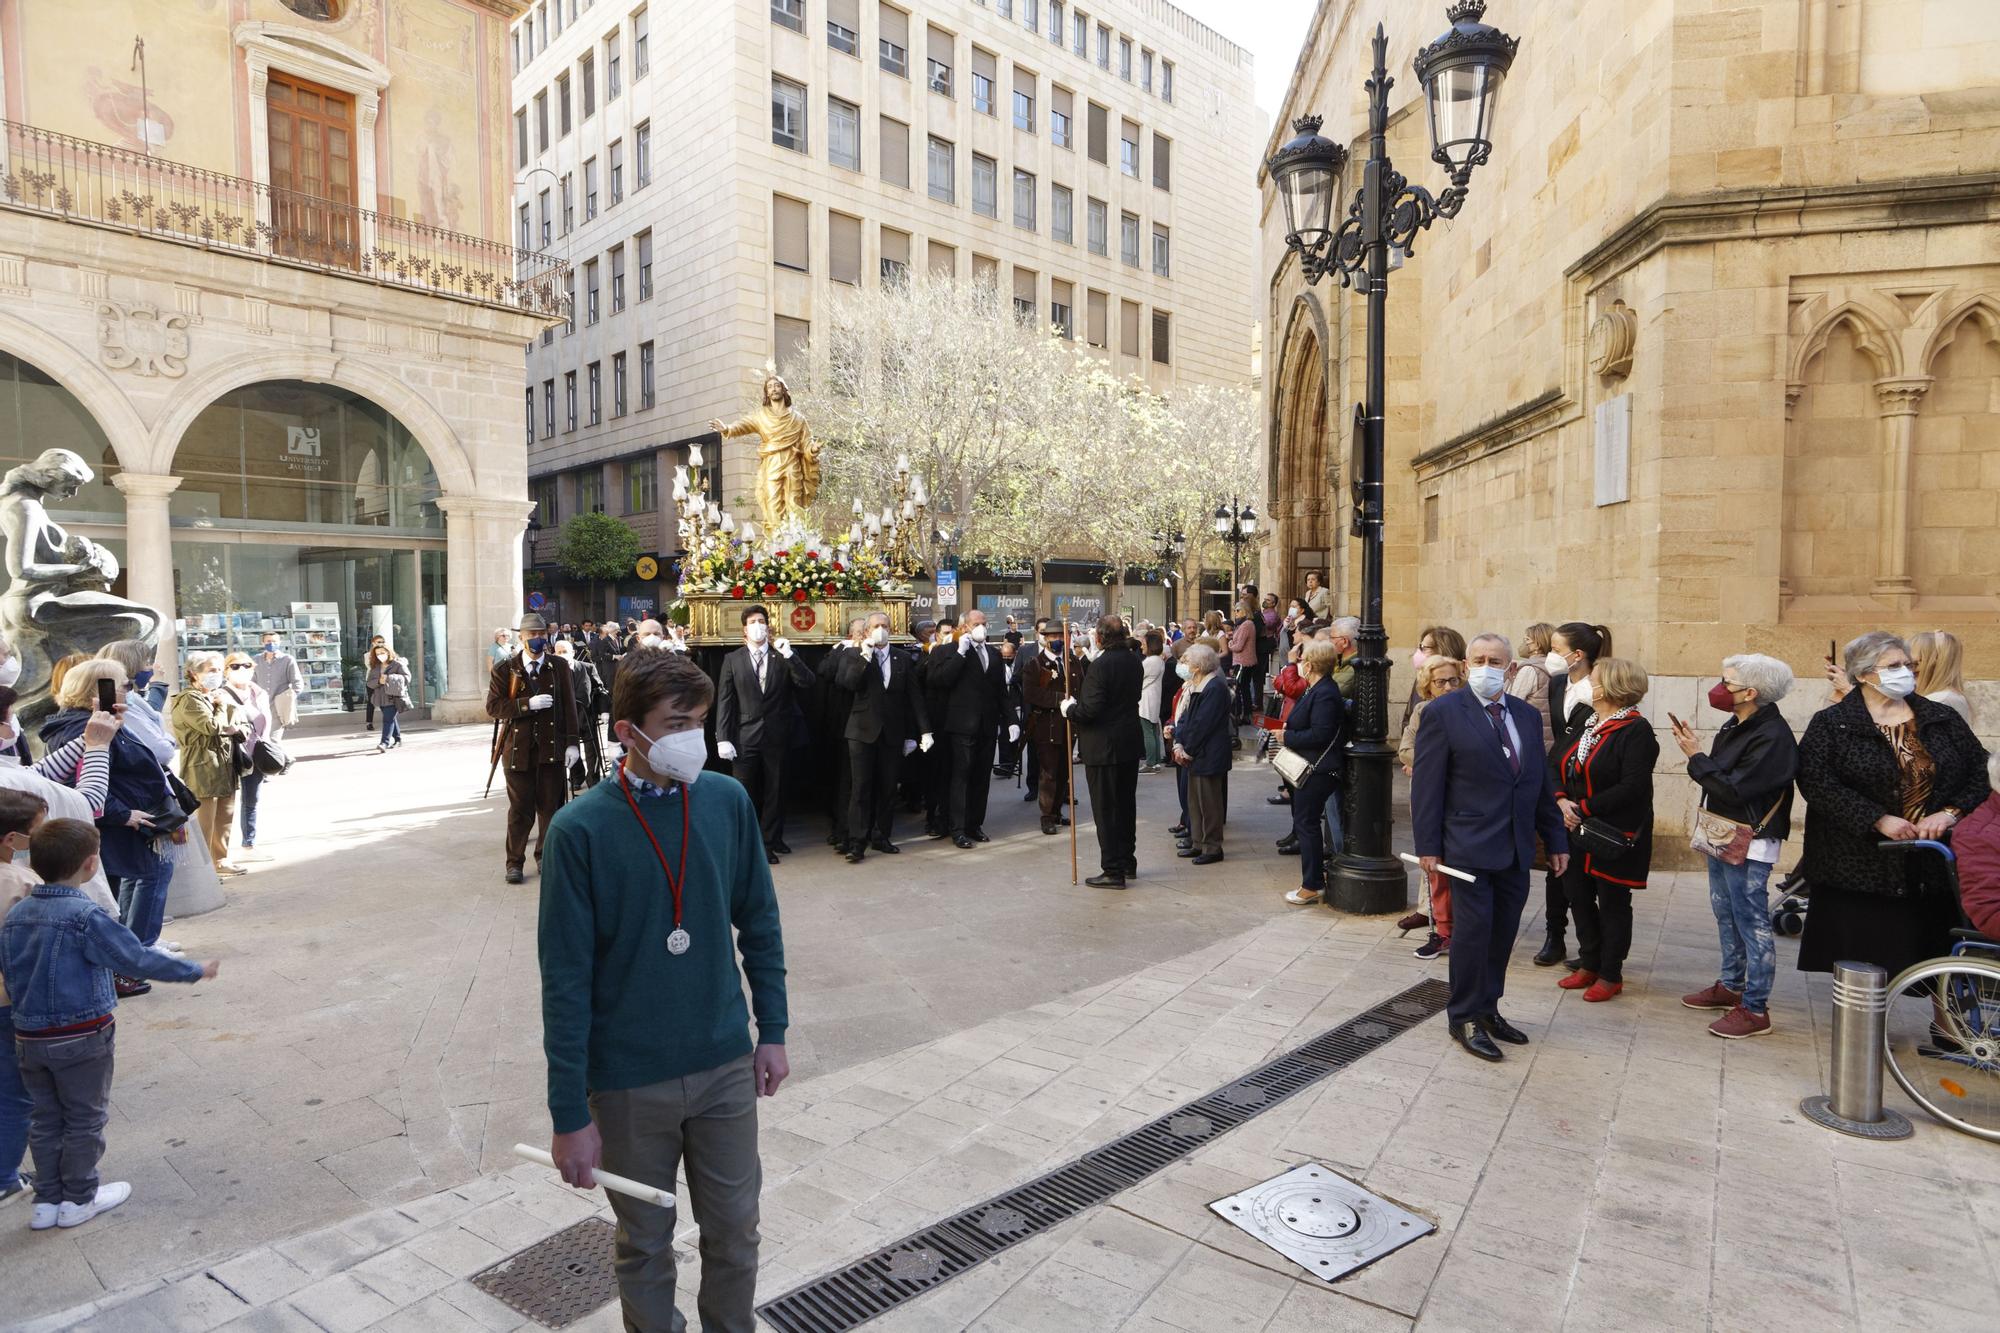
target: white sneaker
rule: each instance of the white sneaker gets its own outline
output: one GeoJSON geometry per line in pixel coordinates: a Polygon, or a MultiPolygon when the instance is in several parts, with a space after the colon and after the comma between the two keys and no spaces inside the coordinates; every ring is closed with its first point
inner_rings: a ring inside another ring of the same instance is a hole
{"type": "Polygon", "coordinates": [[[58,1205],[38,1202],[34,1206],[30,1222],[30,1229],[37,1231],[51,1229],[57,1226],[60,1210],[58,1205]]]}
{"type": "Polygon", "coordinates": [[[252,847],[245,847],[238,850],[235,858],[238,862],[249,863],[256,863],[271,862],[274,858],[271,854],[252,847]]]}
{"type": "Polygon", "coordinates": [[[89,1204],[61,1203],[55,1225],[67,1229],[85,1224],[101,1213],[108,1211],[125,1202],[131,1196],[131,1185],[125,1182],[114,1182],[100,1185],[93,1200],[89,1204]]]}
{"type": "Polygon", "coordinates": [[[217,862],[215,868],[219,876],[237,876],[247,873],[245,867],[227,861],[217,862]]]}

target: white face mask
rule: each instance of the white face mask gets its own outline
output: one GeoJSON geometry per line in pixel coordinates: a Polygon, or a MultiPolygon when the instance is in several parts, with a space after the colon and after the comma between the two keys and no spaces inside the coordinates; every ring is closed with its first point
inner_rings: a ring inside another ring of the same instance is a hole
{"type": "Polygon", "coordinates": [[[1545,667],[1551,676],[1566,676],[1569,669],[1569,664],[1566,658],[1552,649],[1545,660],[1545,667]]]}
{"type": "Polygon", "coordinates": [[[645,763],[657,775],[692,785],[701,774],[708,755],[707,744],[702,731],[698,726],[653,739],[634,728],[635,734],[647,744],[645,763]]]}
{"type": "Polygon", "coordinates": [[[5,662],[0,662],[0,686],[11,687],[17,683],[22,673],[22,663],[19,655],[14,655],[7,658],[5,662]]]}
{"type": "Polygon", "coordinates": [[[1505,672],[1503,668],[1487,665],[1474,665],[1467,670],[1467,682],[1475,694],[1484,701],[1491,702],[1499,698],[1505,683],[1505,672]]]}
{"type": "Polygon", "coordinates": [[[768,625],[762,622],[753,622],[745,626],[745,635],[749,643],[756,645],[761,645],[766,641],[769,635],[768,625]]]}
{"type": "Polygon", "coordinates": [[[974,643],[984,643],[987,636],[987,628],[983,622],[972,627],[966,634],[974,643]]]}
{"type": "Polygon", "coordinates": [[[640,646],[647,648],[657,648],[663,646],[665,640],[663,636],[650,634],[641,637],[640,646]]]}
{"type": "Polygon", "coordinates": [[[889,630],[884,626],[878,626],[869,631],[867,641],[869,645],[878,648],[885,646],[889,641],[889,630]]]}
{"type": "Polygon", "coordinates": [[[201,674],[198,678],[198,682],[203,689],[212,690],[220,687],[223,682],[223,676],[221,672],[215,671],[209,671],[201,674]]]}
{"type": "Polygon", "coordinates": [[[1881,693],[1895,699],[1903,699],[1915,691],[1915,677],[1913,671],[1906,666],[1885,668],[1878,670],[1876,684],[1881,693]]]}

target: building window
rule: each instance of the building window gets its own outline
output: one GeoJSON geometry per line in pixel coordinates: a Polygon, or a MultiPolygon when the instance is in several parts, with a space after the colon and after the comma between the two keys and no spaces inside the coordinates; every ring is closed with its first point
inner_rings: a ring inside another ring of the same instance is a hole
{"type": "Polygon", "coordinates": [[[1087,152],[1090,159],[1101,164],[1108,162],[1108,109],[1093,102],[1087,105],[1087,152]]]}
{"type": "Polygon", "coordinates": [[[547,247],[553,239],[551,199],[550,191],[544,189],[538,193],[539,225],[540,240],[543,247],[547,247]]]}
{"type": "Polygon", "coordinates": [[[953,76],[954,60],[952,35],[935,27],[927,27],[927,80],[930,90],[948,98],[954,97],[953,76]]]}
{"type": "MultiPolygon", "coordinates": [[[[602,513],[604,508],[603,499],[602,467],[590,467],[575,473],[579,513],[602,513]]],[[[594,385],[598,367],[594,362],[590,368],[594,385]]]]}
{"type": "Polygon", "coordinates": [[[571,78],[567,71],[557,77],[556,85],[558,116],[558,137],[566,137],[572,129],[571,90],[571,78]]]}
{"type": "Polygon", "coordinates": [[[1051,138],[1053,145],[1060,148],[1071,149],[1073,145],[1070,116],[1062,111],[1052,110],[1050,114],[1051,138]]]}
{"type": "Polygon", "coordinates": [[[633,14],[631,20],[633,55],[633,79],[635,83],[646,77],[650,66],[649,39],[649,11],[642,8],[633,14]]]}
{"type": "Polygon", "coordinates": [[[1033,75],[1016,70],[1015,75],[1017,85],[1013,95],[1013,124],[1016,129],[1031,133],[1035,130],[1033,75]],[[1029,82],[1025,90],[1019,85],[1023,77],[1029,82]]]}
{"type": "Polygon", "coordinates": [[[584,220],[588,221],[597,217],[599,193],[597,160],[593,157],[584,162],[584,220]]]}
{"type": "Polygon", "coordinates": [[[638,301],[643,302],[649,300],[653,293],[653,240],[651,230],[638,233],[635,244],[638,272],[638,301]]]}
{"type": "Polygon", "coordinates": [[[1136,179],[1139,175],[1139,127],[1132,122],[1124,121],[1121,128],[1120,151],[1120,164],[1122,173],[1136,179]]]}
{"type": "Polygon", "coordinates": [[[622,91],[621,70],[621,46],[619,34],[615,32],[604,38],[604,44],[606,71],[606,104],[617,100],[622,91]]]}
{"type": "Polygon", "coordinates": [[[602,385],[601,362],[592,361],[587,367],[588,379],[588,413],[587,424],[594,426],[600,424],[602,417],[602,385]]]}
{"type": "Polygon", "coordinates": [[[1143,91],[1150,93],[1153,89],[1153,75],[1154,55],[1153,51],[1141,49],[1141,86],[1143,91]]]}
{"type": "Polygon", "coordinates": [[[994,159],[975,153],[973,157],[973,206],[976,213],[991,218],[997,218],[997,165],[994,159]]]}
{"type": "Polygon", "coordinates": [[[1173,61],[1161,60],[1160,95],[1163,100],[1170,103],[1173,101],[1174,69],[1173,61]]]}
{"type": "Polygon", "coordinates": [[[626,257],[623,245],[612,247],[610,254],[611,290],[611,313],[617,313],[626,308],[626,257]]]}
{"type": "Polygon", "coordinates": [[[578,68],[582,93],[582,118],[587,120],[593,116],[596,108],[596,85],[594,55],[587,52],[580,55],[578,68]]]}
{"type": "Polygon", "coordinates": [[[1152,361],[1164,365],[1170,363],[1170,317],[1168,313],[1155,310],[1152,316],[1152,361]]]}
{"type": "Polygon", "coordinates": [[[544,438],[549,438],[554,435],[556,427],[556,405],[555,382],[553,378],[544,380],[542,387],[544,424],[543,433],[544,438]]]}
{"type": "Polygon", "coordinates": [[[594,258],[584,265],[586,302],[585,315],[585,326],[593,325],[599,321],[600,303],[599,299],[600,291],[599,263],[594,258]]]}
{"type": "Polygon", "coordinates": [[[779,266],[803,272],[810,271],[809,256],[809,207],[804,201],[774,195],[774,262],[779,266]]]}
{"type": "Polygon", "coordinates": [[[858,286],[861,280],[862,262],[862,225],[860,219],[836,212],[828,212],[829,248],[829,277],[836,283],[858,286]]]}
{"type": "Polygon", "coordinates": [[[535,390],[532,384],[526,390],[526,440],[531,446],[534,441],[536,429],[535,390]]]}
{"type": "Polygon", "coordinates": [[[640,361],[640,406],[642,410],[651,409],[655,404],[655,343],[649,340],[641,344],[639,349],[640,361]]]}
{"type": "Polygon", "coordinates": [[[1073,313],[1071,304],[1058,301],[1051,304],[1051,323],[1059,332],[1064,339],[1074,339],[1073,313]]]}
{"type": "Polygon", "coordinates": [[[828,155],[831,164],[856,171],[860,171],[859,112],[855,105],[836,98],[828,97],[828,155]]]}
{"type": "Polygon", "coordinates": [[[1097,63],[1100,68],[1108,70],[1110,66],[1110,54],[1111,32],[1107,24],[1099,23],[1096,28],[1097,50],[1097,63]]]}
{"type": "Polygon", "coordinates": [[[1124,356],[1137,359],[1141,354],[1141,307],[1136,303],[1129,301],[1121,301],[1121,334],[1119,351],[1124,356]]]}
{"type": "Polygon", "coordinates": [[[772,21],[795,32],[803,33],[805,29],[804,0],[771,0],[770,11],[772,21]]]}
{"type": "Polygon", "coordinates": [[[975,111],[991,116],[995,114],[995,101],[996,57],[992,54],[974,46],[972,56],[972,98],[975,111]]]}
{"type": "Polygon", "coordinates": [[[523,251],[532,251],[535,247],[530,203],[524,202],[518,206],[518,246],[523,251]]]}
{"type": "Polygon", "coordinates": [[[773,321],[774,360],[780,369],[796,368],[810,338],[810,321],[779,315],[773,321]]]}
{"type": "Polygon", "coordinates": [[[575,275],[574,270],[565,271],[563,282],[565,318],[563,332],[566,337],[575,332],[575,314],[576,310],[575,275]]]}
{"type": "Polygon", "coordinates": [[[858,0],[828,0],[827,43],[831,49],[850,56],[858,56],[859,47],[858,24],[858,0]]]}
{"type": "Polygon", "coordinates": [[[1088,50],[1089,20],[1085,13],[1078,11],[1073,16],[1073,30],[1072,49],[1075,56],[1087,58],[1088,50]]]}
{"type": "Polygon", "coordinates": [[[1033,231],[1036,226],[1036,198],[1037,194],[1036,179],[1033,174],[1017,168],[1013,172],[1014,194],[1014,225],[1033,231]]]}
{"type": "Polygon", "coordinates": [[[1139,218],[1134,214],[1127,212],[1121,214],[1121,261],[1136,268],[1140,262],[1140,229],[1139,218]]]}
{"type": "Polygon", "coordinates": [[[881,69],[899,77],[908,78],[908,13],[885,4],[879,9],[879,62],[881,69]]]}
{"type": "Polygon", "coordinates": [[[1073,244],[1073,194],[1069,188],[1061,185],[1052,185],[1051,210],[1053,239],[1064,244],[1073,244]]]}
{"type": "Polygon", "coordinates": [[[650,183],[651,175],[650,144],[650,121],[639,123],[634,132],[635,141],[634,156],[635,188],[643,188],[650,183]]]}
{"type": "Polygon", "coordinates": [[[1009,19],[1013,18],[1012,0],[995,0],[995,12],[1001,19],[1009,19]]]}
{"type": "Polygon", "coordinates": [[[573,175],[565,172],[560,181],[561,231],[565,236],[574,229],[574,190],[573,175]]]}
{"type": "Polygon", "coordinates": [[[1133,45],[1132,40],[1121,36],[1119,40],[1119,76],[1129,83],[1132,79],[1133,55],[1133,45]]]}
{"type": "Polygon", "coordinates": [[[609,147],[609,201],[612,206],[621,202],[624,194],[623,155],[623,141],[613,141],[609,147]]]}
{"type": "Polygon", "coordinates": [[[928,192],[930,197],[948,203],[955,203],[955,146],[950,142],[933,136],[928,139],[927,160],[928,192]]]}
{"type": "Polygon", "coordinates": [[[1090,253],[1100,256],[1108,256],[1108,207],[1105,201],[1093,198],[1087,200],[1087,245],[1090,253]]]}
{"type": "Polygon", "coordinates": [[[631,514],[642,514],[654,512],[658,506],[657,456],[649,455],[628,461],[625,466],[626,490],[626,513],[631,514]]]}
{"type": "Polygon", "coordinates": [[[548,94],[545,90],[535,95],[534,101],[537,131],[537,153],[547,153],[550,144],[548,94]]]}
{"type": "Polygon", "coordinates": [[[1156,132],[1153,136],[1153,183],[1156,188],[1168,191],[1171,187],[1171,141],[1156,132]]]}
{"type": "MultiPolygon", "coordinates": [[[[516,29],[510,34],[512,46],[512,73],[516,74],[520,72],[523,62],[522,52],[523,48],[522,37],[522,30],[516,29]]],[[[532,440],[532,424],[529,432],[532,440]]]]}
{"type": "Polygon", "coordinates": [[[909,233],[886,227],[880,228],[880,270],[882,283],[885,289],[906,283],[909,275],[911,239],[909,233]]]}
{"type": "Polygon", "coordinates": [[[526,109],[516,110],[514,118],[516,132],[517,154],[517,169],[526,167],[529,158],[530,146],[526,109]]]}
{"type": "Polygon", "coordinates": [[[909,188],[909,126],[903,122],[884,116],[879,118],[878,133],[878,168],[880,176],[885,183],[905,188],[909,188]]]}
{"type": "Polygon", "coordinates": [[[572,433],[576,430],[578,422],[578,407],[576,371],[567,371],[564,376],[565,398],[565,430],[572,433]]]}
{"type": "Polygon", "coordinates": [[[1155,275],[1165,277],[1170,275],[1170,251],[1169,232],[1167,228],[1156,224],[1153,229],[1152,266],[1155,275]]]}
{"type": "MultiPolygon", "coordinates": [[[[531,492],[535,505],[535,514],[544,525],[553,527],[558,517],[557,497],[559,488],[555,477],[544,477],[533,482],[531,492]]],[[[554,402],[551,394],[550,403],[554,402]]]]}
{"type": "MultiPolygon", "coordinates": [[[[774,77],[772,84],[772,143],[803,153],[808,151],[808,139],[804,88],[787,80],[774,77]]],[[[778,13],[774,4],[773,14],[778,13]]]]}
{"type": "Polygon", "coordinates": [[[1039,31],[1039,8],[1040,0],[1022,0],[1021,7],[1021,16],[1024,27],[1031,33],[1039,31]]]}
{"type": "Polygon", "coordinates": [[[612,360],[612,414],[615,420],[627,414],[627,354],[621,351],[614,353],[612,360]]]}

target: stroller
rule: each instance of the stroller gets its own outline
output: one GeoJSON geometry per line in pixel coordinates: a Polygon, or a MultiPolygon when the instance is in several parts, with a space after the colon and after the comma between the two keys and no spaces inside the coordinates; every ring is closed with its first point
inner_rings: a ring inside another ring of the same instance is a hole
{"type": "Polygon", "coordinates": [[[1796,867],[1777,884],[1778,904],[1771,911],[1771,924],[1774,934],[1795,938],[1802,935],[1810,894],[1810,888],[1800,868],[1796,867]]]}

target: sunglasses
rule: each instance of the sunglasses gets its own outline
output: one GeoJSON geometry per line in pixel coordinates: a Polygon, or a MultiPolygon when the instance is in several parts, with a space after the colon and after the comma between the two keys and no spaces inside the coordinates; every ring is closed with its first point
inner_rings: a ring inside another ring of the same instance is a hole
{"type": "Polygon", "coordinates": [[[243,664],[233,664],[227,667],[227,671],[236,672],[251,671],[253,668],[252,664],[245,663],[243,664]]]}

